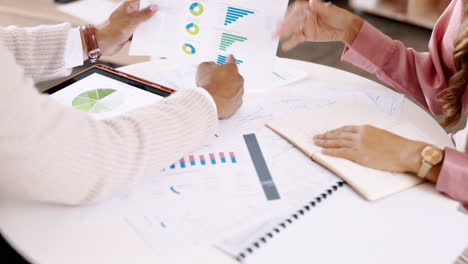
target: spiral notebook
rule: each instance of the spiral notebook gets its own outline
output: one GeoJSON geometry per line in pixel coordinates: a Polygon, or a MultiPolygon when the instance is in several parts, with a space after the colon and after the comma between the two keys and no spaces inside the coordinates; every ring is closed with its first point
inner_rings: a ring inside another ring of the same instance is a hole
{"type": "Polygon", "coordinates": [[[326,206],[326,200],[335,193],[339,191],[346,185],[344,181],[338,181],[337,183],[332,185],[316,197],[306,203],[296,211],[292,213],[289,217],[277,219],[272,219],[258,226],[253,227],[249,229],[241,231],[218,244],[217,248],[233,257],[238,261],[241,262],[247,259],[252,254],[273,239],[311,211],[320,206],[326,206]]]}
{"type": "Polygon", "coordinates": [[[299,264],[322,263],[338,264],[347,263],[373,264],[416,263],[434,264],[443,263],[453,263],[467,246],[468,227],[466,215],[458,211],[458,203],[437,192],[432,184],[423,184],[406,192],[373,202],[369,202],[359,196],[346,184],[340,181],[285,219],[274,219],[256,228],[245,229],[236,236],[232,236],[216,246],[242,263],[249,264],[281,264],[290,263],[299,264]]]}

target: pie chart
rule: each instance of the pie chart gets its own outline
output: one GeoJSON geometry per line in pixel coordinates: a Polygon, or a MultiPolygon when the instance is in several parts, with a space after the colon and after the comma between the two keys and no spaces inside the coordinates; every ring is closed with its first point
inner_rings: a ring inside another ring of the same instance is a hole
{"type": "Polygon", "coordinates": [[[196,52],[196,50],[194,46],[190,44],[187,43],[183,45],[182,48],[185,53],[189,55],[194,55],[196,52]]]}
{"type": "Polygon", "coordinates": [[[199,33],[200,29],[198,25],[193,23],[191,23],[186,26],[186,28],[187,32],[192,35],[197,35],[199,33]]]}
{"type": "Polygon", "coordinates": [[[123,103],[124,99],[123,94],[114,89],[102,88],[104,89],[96,89],[85,92],[75,97],[72,102],[72,106],[78,110],[94,114],[109,112],[119,107],[123,103]]]}
{"type": "Polygon", "coordinates": [[[196,3],[191,4],[190,9],[191,14],[195,16],[199,16],[203,14],[204,10],[204,6],[200,3],[194,2],[196,3]]]}

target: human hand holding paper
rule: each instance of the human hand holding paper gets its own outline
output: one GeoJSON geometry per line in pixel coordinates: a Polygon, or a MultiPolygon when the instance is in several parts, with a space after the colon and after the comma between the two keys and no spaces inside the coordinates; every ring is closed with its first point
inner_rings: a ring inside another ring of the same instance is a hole
{"type": "Polygon", "coordinates": [[[158,6],[154,5],[150,5],[143,9],[139,10],[140,0],[128,0],[121,3],[119,7],[115,10],[105,22],[96,27],[96,38],[103,53],[103,55],[109,56],[118,52],[126,43],[130,41],[137,27],[143,22],[153,17],[158,10],[158,6]]]}

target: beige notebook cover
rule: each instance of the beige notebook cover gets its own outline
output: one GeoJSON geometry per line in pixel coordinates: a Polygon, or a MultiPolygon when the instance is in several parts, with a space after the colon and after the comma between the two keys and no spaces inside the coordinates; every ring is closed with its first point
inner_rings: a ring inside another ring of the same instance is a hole
{"type": "Polygon", "coordinates": [[[292,115],[280,120],[276,120],[268,122],[267,126],[278,134],[292,143],[313,160],[326,167],[343,179],[353,188],[364,197],[369,200],[376,200],[418,185],[422,180],[412,175],[400,173],[387,172],[368,168],[348,160],[326,156],[320,153],[321,148],[317,147],[313,142],[313,136],[319,134],[347,125],[372,125],[379,128],[387,130],[409,139],[427,142],[442,148],[445,146],[425,136],[421,131],[411,124],[402,122],[393,118],[385,113],[374,107],[353,102],[342,102],[327,106],[315,111],[302,113],[292,115]]]}

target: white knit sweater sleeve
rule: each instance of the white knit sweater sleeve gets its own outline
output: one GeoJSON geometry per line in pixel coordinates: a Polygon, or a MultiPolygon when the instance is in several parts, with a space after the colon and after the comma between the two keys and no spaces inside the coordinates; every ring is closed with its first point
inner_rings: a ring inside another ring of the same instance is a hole
{"type": "Polygon", "coordinates": [[[40,81],[67,75],[70,71],[65,64],[66,48],[70,26],[69,24],[59,24],[61,25],[42,26],[30,28],[21,28],[13,26],[5,27],[0,27],[0,44],[2,43],[13,53],[17,63],[23,67],[25,75],[32,78],[36,81],[40,81]]]}
{"type": "Polygon", "coordinates": [[[22,70],[14,61],[13,55],[0,45],[0,79],[2,83],[0,90],[4,99],[0,105],[0,194],[23,199],[69,204],[73,205],[92,202],[107,198],[120,193],[145,176],[158,177],[158,172],[187,153],[194,150],[216,132],[217,122],[216,106],[208,95],[200,90],[194,89],[179,92],[157,104],[139,109],[108,121],[99,121],[91,118],[85,113],[61,106],[46,96],[38,94],[33,87],[31,79],[25,78],[22,70]]]}

